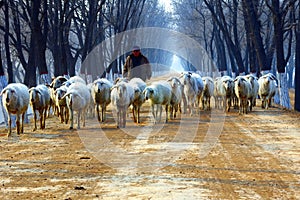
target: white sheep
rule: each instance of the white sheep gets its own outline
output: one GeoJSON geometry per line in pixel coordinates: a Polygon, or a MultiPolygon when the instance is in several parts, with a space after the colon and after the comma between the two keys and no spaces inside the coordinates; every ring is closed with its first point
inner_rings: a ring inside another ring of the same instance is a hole
{"type": "Polygon", "coordinates": [[[70,129],[73,129],[74,113],[74,111],[77,111],[77,129],[80,129],[80,120],[82,116],[83,126],[84,128],[85,126],[85,118],[86,110],[88,107],[90,101],[90,97],[91,97],[89,89],[86,84],[84,84],[80,82],[75,82],[69,86],[67,92],[63,97],[62,99],[66,98],[67,105],[69,109],[69,113],[70,117],[69,116],[70,124],[70,129]]]}
{"type": "Polygon", "coordinates": [[[62,76],[58,76],[58,77],[53,78],[52,83],[51,81],[50,87],[54,89],[55,90],[61,86],[64,85],[62,84],[68,80],[66,77],[62,76]]]}
{"type": "MultiPolygon", "coordinates": [[[[216,81],[215,94],[215,99],[216,101],[219,97],[221,100],[219,103],[221,103],[225,111],[229,112],[230,111],[231,101],[234,94],[234,85],[233,80],[231,77],[227,76],[222,76],[222,77],[217,79],[216,81]]],[[[215,103],[218,104],[218,102],[215,103]]]]}
{"type": "Polygon", "coordinates": [[[214,96],[213,94],[215,101],[215,108],[217,109],[221,109],[222,107],[222,98],[219,91],[218,90],[218,85],[221,78],[222,77],[216,77],[214,80],[214,96]]]}
{"type": "Polygon", "coordinates": [[[75,83],[79,82],[83,84],[86,84],[86,81],[82,78],[79,76],[72,76],[74,77],[69,77],[71,78],[66,81],[67,82],[62,83],[68,87],[72,84],[75,83]]]}
{"type": "Polygon", "coordinates": [[[92,99],[94,103],[95,107],[95,111],[99,122],[104,122],[106,119],[106,109],[109,104],[110,104],[111,100],[110,95],[112,86],[113,86],[111,82],[108,80],[104,78],[99,78],[101,79],[98,79],[93,82],[91,91],[92,99]],[[101,108],[101,118],[100,115],[100,106],[101,108]]]}
{"type": "Polygon", "coordinates": [[[138,78],[132,78],[129,82],[129,83],[134,89],[134,98],[131,103],[133,107],[133,110],[132,108],[134,122],[139,123],[140,123],[140,109],[142,105],[145,101],[145,99],[143,93],[144,89],[146,88],[146,84],[142,79],[138,78]]]}
{"type": "Polygon", "coordinates": [[[39,112],[40,122],[40,129],[45,129],[45,123],[47,115],[48,108],[50,105],[50,93],[46,85],[38,85],[35,87],[33,87],[29,89],[30,99],[30,105],[32,109],[34,116],[34,126],[33,130],[34,132],[37,128],[37,123],[36,125],[37,119],[37,113],[35,112],[39,112]]]}
{"type": "Polygon", "coordinates": [[[235,94],[237,97],[239,101],[239,113],[242,114],[247,114],[248,112],[249,105],[248,101],[251,96],[251,89],[252,87],[249,81],[248,82],[244,76],[237,76],[234,81],[235,85],[234,88],[235,94]]]}
{"type": "Polygon", "coordinates": [[[66,98],[62,99],[63,97],[67,92],[68,88],[65,86],[63,85],[61,86],[55,90],[55,100],[56,106],[58,109],[58,114],[61,119],[61,123],[63,123],[67,124],[69,119],[69,110],[67,106],[66,98]]]}
{"type": "Polygon", "coordinates": [[[265,75],[260,77],[258,80],[259,86],[259,92],[258,90],[259,95],[262,100],[262,108],[266,108],[267,109],[271,106],[272,98],[275,96],[276,92],[276,83],[277,79],[276,78],[273,74],[269,73],[265,75]]]}
{"type": "Polygon", "coordinates": [[[197,97],[197,101],[196,103],[198,111],[199,111],[200,100],[201,98],[202,92],[204,88],[204,84],[202,78],[199,74],[195,73],[192,72],[191,75],[192,73],[192,78],[193,76],[196,80],[197,85],[198,89],[197,97]]]}
{"type": "Polygon", "coordinates": [[[210,100],[214,93],[214,82],[212,78],[210,77],[204,77],[202,78],[204,86],[201,96],[202,106],[203,111],[205,109],[209,110],[211,109],[210,104],[210,100]]]}
{"type": "Polygon", "coordinates": [[[63,85],[68,79],[66,77],[62,76],[58,76],[58,77],[53,78],[51,84],[49,85],[50,97],[50,104],[48,113],[50,113],[50,109],[52,108],[54,114],[59,115],[58,111],[57,102],[55,100],[55,90],[63,85]]]}
{"type": "Polygon", "coordinates": [[[126,126],[126,116],[127,110],[134,98],[134,88],[129,84],[125,82],[121,81],[112,87],[111,92],[111,102],[113,106],[113,107],[116,111],[117,115],[117,128],[125,128],[126,126]]]}
{"type": "Polygon", "coordinates": [[[95,116],[95,105],[92,95],[92,91],[93,83],[89,83],[90,84],[87,84],[88,89],[89,87],[90,96],[91,94],[90,99],[90,100],[87,110],[87,117],[90,118],[94,118],[95,116]]]}
{"type": "Polygon", "coordinates": [[[11,83],[6,86],[1,92],[3,105],[6,110],[8,114],[8,137],[12,136],[11,135],[11,114],[16,115],[16,125],[17,134],[23,133],[24,129],[24,120],[26,112],[28,108],[29,102],[29,94],[27,86],[21,83],[11,83]],[[21,125],[20,123],[20,115],[22,118],[21,125]]]}
{"type": "Polygon", "coordinates": [[[256,105],[256,100],[258,93],[259,87],[258,78],[255,76],[251,74],[249,74],[244,77],[250,82],[251,86],[250,104],[250,111],[252,111],[252,107],[256,105]]]}
{"type": "Polygon", "coordinates": [[[181,104],[183,93],[183,86],[181,83],[179,78],[175,77],[172,77],[167,80],[167,81],[170,85],[172,89],[172,95],[170,103],[170,118],[176,118],[176,114],[178,111],[178,109],[181,113],[181,104]]]}
{"type": "Polygon", "coordinates": [[[165,81],[157,81],[159,82],[154,82],[149,86],[146,87],[143,92],[145,99],[150,101],[151,111],[152,109],[152,114],[154,118],[154,123],[157,123],[161,121],[162,107],[162,105],[165,105],[166,116],[166,120],[164,121],[168,122],[168,106],[170,105],[172,94],[172,89],[169,83],[165,81]]]}
{"type": "Polygon", "coordinates": [[[198,91],[198,89],[196,81],[191,75],[192,74],[186,73],[182,73],[180,77],[182,83],[184,87],[183,88],[184,94],[187,104],[187,106],[189,110],[190,115],[192,116],[193,114],[194,107],[194,103],[196,102],[198,91]]]}

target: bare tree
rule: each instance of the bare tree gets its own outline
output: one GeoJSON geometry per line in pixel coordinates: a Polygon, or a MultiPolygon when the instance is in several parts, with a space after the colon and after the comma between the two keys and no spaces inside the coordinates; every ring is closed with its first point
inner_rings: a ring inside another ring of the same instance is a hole
{"type": "Polygon", "coordinates": [[[287,14],[293,11],[289,10],[294,7],[295,1],[284,1],[280,2],[279,0],[271,0],[271,4],[267,0],[267,4],[271,11],[273,15],[274,34],[275,38],[276,56],[276,61],[277,71],[279,74],[279,84],[280,104],[284,107],[290,109],[291,107],[288,89],[287,78],[286,70],[285,69],[288,61],[291,55],[292,45],[293,32],[291,28],[285,29],[291,26],[291,22],[286,19],[287,14]],[[287,41],[288,47],[284,49],[284,44],[285,40],[284,37],[287,33],[287,41]]]}
{"type": "Polygon", "coordinates": [[[300,19],[299,21],[300,13],[300,6],[298,3],[297,10],[298,16],[298,20],[296,24],[295,32],[296,38],[295,56],[295,100],[294,109],[298,111],[300,111],[300,19]]]}

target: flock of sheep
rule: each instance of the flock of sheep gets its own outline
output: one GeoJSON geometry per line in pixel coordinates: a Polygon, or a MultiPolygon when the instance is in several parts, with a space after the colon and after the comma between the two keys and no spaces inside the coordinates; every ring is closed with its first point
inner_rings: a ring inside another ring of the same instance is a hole
{"type": "Polygon", "coordinates": [[[56,77],[52,82],[50,86],[40,85],[29,89],[24,84],[18,83],[13,83],[4,88],[1,93],[3,105],[8,114],[8,136],[11,136],[11,115],[16,115],[16,128],[17,134],[23,133],[24,118],[29,105],[31,106],[34,114],[34,126],[33,131],[37,130],[37,112],[39,113],[40,125],[41,130],[45,128],[45,121],[51,111],[60,118],[61,123],[70,123],[70,129],[73,129],[74,119],[74,111],[77,111],[77,129],[80,129],[80,121],[82,121],[82,126],[85,126],[85,117],[97,115],[97,118],[100,123],[106,121],[106,109],[110,102],[117,116],[116,121],[118,129],[126,126],[126,118],[128,109],[131,105],[134,122],[140,123],[140,109],[145,101],[149,101],[152,114],[154,119],[154,123],[159,123],[161,120],[163,105],[166,113],[166,123],[170,119],[175,119],[178,112],[185,113],[192,115],[199,114],[200,109],[207,110],[211,109],[210,99],[214,96],[216,108],[223,109],[228,112],[232,106],[239,107],[239,114],[245,114],[252,110],[252,107],[256,105],[256,99],[259,95],[262,101],[262,108],[268,108],[277,90],[276,77],[270,73],[258,78],[252,75],[239,76],[234,79],[228,76],[219,77],[214,79],[210,77],[202,77],[198,74],[193,72],[183,72],[175,78],[175,76],[163,81],[156,81],[147,85],[144,81],[139,78],[134,78],[130,80],[119,78],[113,83],[104,78],[98,79],[88,85],[80,76],[75,76],[68,79],[62,76],[56,77]]]}

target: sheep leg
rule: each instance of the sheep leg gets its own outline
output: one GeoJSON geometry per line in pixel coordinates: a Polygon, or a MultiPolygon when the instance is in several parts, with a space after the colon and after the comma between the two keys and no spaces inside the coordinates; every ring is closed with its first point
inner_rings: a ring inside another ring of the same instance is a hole
{"type": "Polygon", "coordinates": [[[86,113],[86,109],[83,109],[82,113],[83,111],[82,118],[82,126],[85,127],[86,113]]]}
{"type": "Polygon", "coordinates": [[[80,129],[80,120],[81,114],[81,110],[79,110],[77,114],[77,129],[80,129]]]}
{"type": "Polygon", "coordinates": [[[58,108],[58,112],[60,116],[60,123],[64,123],[65,119],[64,118],[64,107],[63,106],[59,106],[58,108]]]}
{"type": "Polygon", "coordinates": [[[269,98],[267,104],[268,104],[268,108],[272,106],[272,98],[269,98]]]}
{"type": "Polygon", "coordinates": [[[137,109],[137,123],[140,123],[140,106],[138,106],[137,109]]]}
{"type": "Polygon", "coordinates": [[[125,128],[126,126],[126,109],[128,108],[124,107],[122,113],[122,127],[125,128]]]}
{"type": "Polygon", "coordinates": [[[11,115],[12,114],[8,113],[8,137],[12,136],[11,135],[11,115]]]}
{"type": "Polygon", "coordinates": [[[105,110],[106,108],[103,104],[101,107],[101,119],[102,117],[101,122],[103,122],[105,121],[105,110]]]}
{"type": "Polygon", "coordinates": [[[64,111],[63,106],[59,106],[59,114],[61,119],[61,123],[65,122],[64,121],[64,111]]]}
{"type": "Polygon", "coordinates": [[[65,122],[65,124],[67,124],[69,120],[69,109],[68,108],[64,108],[65,122]]]}
{"type": "Polygon", "coordinates": [[[33,131],[37,130],[36,120],[37,121],[36,111],[37,110],[33,109],[34,117],[34,126],[33,131]]]}
{"type": "Polygon", "coordinates": [[[242,114],[242,101],[243,100],[239,99],[239,114],[242,114]]]}
{"type": "Polygon", "coordinates": [[[27,112],[24,112],[21,117],[22,117],[22,120],[20,133],[23,133],[24,131],[24,121],[26,113],[27,112]]]}
{"type": "MultiPolygon", "coordinates": [[[[158,115],[159,113],[159,117],[158,121],[161,122],[162,109],[162,105],[158,104],[158,109],[157,110],[159,111],[158,115]]],[[[168,116],[167,114],[166,119],[168,116]]],[[[167,111],[166,113],[168,113],[167,111]]]]}
{"type": "Polygon", "coordinates": [[[103,123],[106,119],[106,106],[104,105],[101,106],[101,110],[102,120],[101,120],[103,123]]]}
{"type": "Polygon", "coordinates": [[[231,104],[231,98],[230,97],[226,100],[228,101],[227,104],[227,112],[231,111],[230,110],[231,104]]]}
{"type": "Polygon", "coordinates": [[[264,105],[265,109],[268,109],[269,107],[269,102],[268,104],[269,100],[270,99],[266,98],[264,100],[264,105]]]}
{"type": "MultiPolygon", "coordinates": [[[[165,108],[166,112],[166,121],[164,122],[168,123],[168,105],[167,103],[165,108]]],[[[161,113],[162,111],[162,106],[161,108],[161,113]]],[[[161,115],[161,114],[160,113],[160,115],[161,115]]]]}
{"type": "Polygon", "coordinates": [[[261,107],[264,109],[267,107],[266,102],[266,97],[264,95],[262,98],[262,103],[261,107]]]}
{"type": "Polygon", "coordinates": [[[249,107],[250,111],[252,111],[253,103],[253,98],[250,98],[249,104],[251,105],[249,107]]]}
{"type": "Polygon", "coordinates": [[[43,109],[41,109],[39,110],[40,120],[40,129],[43,129],[43,109]]]}
{"type": "Polygon", "coordinates": [[[19,136],[21,132],[20,121],[20,116],[18,113],[16,116],[16,123],[17,129],[17,133],[19,136]]]}
{"type": "Polygon", "coordinates": [[[117,128],[120,128],[120,114],[121,116],[120,112],[121,108],[119,106],[117,109],[117,128]]]}
{"type": "Polygon", "coordinates": [[[174,120],[176,117],[176,113],[177,115],[178,110],[180,110],[180,104],[176,104],[175,109],[174,116],[174,120]]]}
{"type": "Polygon", "coordinates": [[[47,111],[48,107],[47,105],[46,108],[44,110],[44,116],[43,127],[45,130],[45,123],[47,115],[47,111]]]}
{"type": "MultiPolygon", "coordinates": [[[[95,107],[96,109],[97,117],[99,122],[101,122],[100,115],[99,107],[98,103],[95,107]]],[[[103,120],[103,115],[102,118],[103,120]]]]}
{"type": "Polygon", "coordinates": [[[154,106],[156,105],[152,104],[151,105],[152,114],[154,118],[154,123],[157,123],[156,119],[155,110],[154,106]]]}
{"type": "Polygon", "coordinates": [[[132,110],[133,117],[133,121],[136,122],[137,122],[136,115],[136,107],[134,104],[132,110]]]}
{"type": "Polygon", "coordinates": [[[186,114],[187,112],[187,100],[184,92],[182,92],[182,96],[183,106],[183,114],[186,114]]]}
{"type": "Polygon", "coordinates": [[[69,109],[70,119],[70,128],[68,129],[73,129],[73,116],[74,118],[73,114],[74,116],[73,111],[70,107],[69,109]]]}
{"type": "Polygon", "coordinates": [[[171,118],[169,119],[173,119],[173,105],[171,105],[170,108],[169,116],[167,116],[171,118]]]}

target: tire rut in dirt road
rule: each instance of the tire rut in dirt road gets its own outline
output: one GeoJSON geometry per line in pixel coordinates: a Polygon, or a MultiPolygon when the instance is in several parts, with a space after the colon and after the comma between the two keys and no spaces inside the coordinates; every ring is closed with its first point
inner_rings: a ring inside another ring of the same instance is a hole
{"type": "MultiPolygon", "coordinates": [[[[216,112],[218,116],[214,116],[209,112],[201,112],[200,116],[189,116],[183,115],[179,118],[168,123],[148,127],[150,118],[143,115],[142,125],[135,125],[129,118],[127,131],[116,130],[113,118],[109,115],[109,121],[100,125],[111,145],[137,155],[141,155],[140,159],[134,160],[132,167],[141,166],[145,164],[150,166],[151,171],[138,168],[131,171],[130,167],[126,168],[127,160],[122,159],[116,160],[126,167],[120,171],[104,163],[112,156],[106,146],[93,146],[95,151],[101,150],[103,158],[99,159],[90,152],[77,130],[69,131],[67,125],[57,124],[57,118],[49,118],[46,130],[33,133],[30,127],[26,125],[25,134],[21,135],[18,141],[7,141],[6,135],[0,138],[1,150],[0,169],[1,181],[0,196],[10,199],[17,197],[28,198],[55,198],[90,199],[94,198],[111,199],[145,199],[149,198],[158,199],[272,199],[300,199],[300,164],[299,160],[300,146],[299,137],[300,127],[299,123],[300,115],[280,110],[275,108],[265,111],[256,108],[253,112],[247,115],[240,116],[234,111],[227,114],[221,135],[213,139],[208,154],[202,158],[201,146],[204,142],[210,126],[221,123],[223,113],[216,112]],[[175,154],[170,154],[162,148],[165,144],[174,145],[175,154]],[[183,130],[184,134],[179,137],[177,133],[181,121],[186,125],[183,130]],[[159,150],[166,155],[151,158],[150,154],[159,150]],[[196,135],[188,135],[195,130],[196,135]],[[194,139],[189,142],[190,136],[194,139]],[[161,161],[161,166],[156,165],[161,161]]],[[[88,119],[86,127],[82,129],[82,134],[96,141],[103,139],[99,135],[100,128],[98,122],[93,125],[88,119]],[[95,138],[91,133],[99,134],[95,138]]],[[[5,130],[0,131],[4,135],[5,130]]]]}
{"type": "MultiPolygon", "coordinates": [[[[291,152],[282,152],[282,156],[278,156],[262,147],[272,144],[272,140],[268,137],[262,141],[256,139],[264,129],[271,129],[263,123],[259,123],[259,116],[265,114],[260,112],[254,113],[244,116],[240,116],[234,113],[229,113],[226,119],[222,133],[217,144],[207,156],[203,158],[199,158],[198,149],[188,152],[173,166],[165,169],[170,172],[175,171],[181,175],[191,177],[197,177],[204,187],[209,189],[211,195],[223,199],[238,199],[242,198],[253,199],[268,199],[272,198],[293,199],[298,199],[300,196],[300,179],[299,162],[293,162],[288,159],[281,159],[285,156],[288,157],[291,152]]],[[[279,139],[282,143],[290,144],[295,142],[294,147],[295,159],[299,153],[299,143],[293,138],[283,137],[279,139]]],[[[269,115],[270,124],[274,124],[280,117],[280,110],[277,118],[269,115]]],[[[288,125],[292,119],[288,114],[285,119],[288,125]]],[[[294,127],[293,130],[298,130],[299,134],[299,127],[294,127]]]]}

